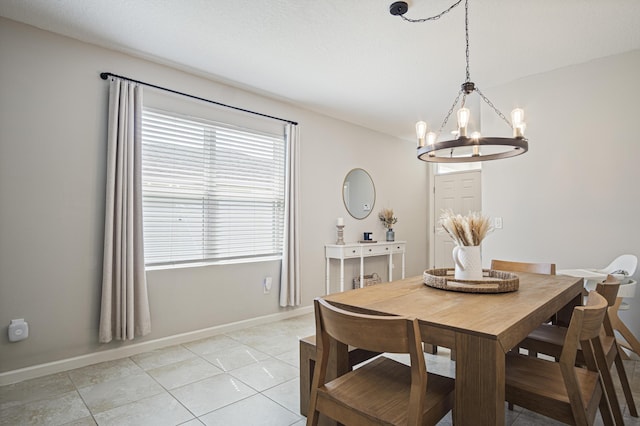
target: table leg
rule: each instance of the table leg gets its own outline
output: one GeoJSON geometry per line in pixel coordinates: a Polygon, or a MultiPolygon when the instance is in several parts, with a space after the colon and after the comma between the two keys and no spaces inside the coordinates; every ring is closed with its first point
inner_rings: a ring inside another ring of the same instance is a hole
{"type": "Polygon", "coordinates": [[[403,250],[402,255],[402,279],[405,279],[405,253],[403,250]]]}
{"type": "Polygon", "coordinates": [[[393,273],[392,275],[393,268],[393,264],[392,259],[393,261],[393,256],[390,252],[389,256],[388,269],[389,282],[393,281],[393,273]]]}
{"type": "Polygon", "coordinates": [[[340,260],[340,291],[343,292],[344,292],[344,260],[342,257],[340,260]]]}
{"type": "Polygon", "coordinates": [[[456,339],[456,377],[455,396],[456,406],[454,414],[454,425],[480,425],[503,426],[505,422],[505,355],[500,345],[496,340],[465,334],[457,334],[456,339]]]}

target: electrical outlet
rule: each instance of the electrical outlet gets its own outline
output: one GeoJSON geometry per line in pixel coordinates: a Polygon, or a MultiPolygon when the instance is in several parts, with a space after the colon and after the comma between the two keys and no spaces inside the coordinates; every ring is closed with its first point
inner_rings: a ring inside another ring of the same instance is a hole
{"type": "Polygon", "coordinates": [[[29,330],[28,323],[23,319],[13,319],[10,323],[8,330],[8,336],[10,342],[15,342],[23,340],[28,338],[29,334],[29,330]]]}
{"type": "Polygon", "coordinates": [[[272,284],[272,277],[266,277],[263,282],[263,290],[264,294],[269,294],[271,290],[272,284]]]}

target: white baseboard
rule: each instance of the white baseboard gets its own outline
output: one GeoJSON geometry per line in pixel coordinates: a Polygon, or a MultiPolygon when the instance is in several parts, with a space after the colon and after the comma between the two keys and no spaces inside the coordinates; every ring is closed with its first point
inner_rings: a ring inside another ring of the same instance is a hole
{"type": "Polygon", "coordinates": [[[79,356],[0,373],[0,385],[6,385],[86,366],[102,362],[111,361],[170,346],[189,342],[266,323],[270,323],[314,312],[312,305],[285,312],[267,315],[222,325],[152,340],[128,345],[124,347],[101,351],[79,356]]]}

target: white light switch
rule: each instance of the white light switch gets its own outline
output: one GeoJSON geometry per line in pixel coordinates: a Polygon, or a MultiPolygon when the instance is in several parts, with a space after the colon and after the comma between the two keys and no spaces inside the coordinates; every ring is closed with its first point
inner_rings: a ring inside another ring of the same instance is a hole
{"type": "Polygon", "coordinates": [[[503,221],[502,217],[495,217],[494,220],[494,227],[497,229],[502,229],[503,227],[503,221]]]}
{"type": "Polygon", "coordinates": [[[263,284],[263,288],[264,294],[269,294],[271,290],[272,284],[272,277],[266,277],[264,280],[263,284]]]}

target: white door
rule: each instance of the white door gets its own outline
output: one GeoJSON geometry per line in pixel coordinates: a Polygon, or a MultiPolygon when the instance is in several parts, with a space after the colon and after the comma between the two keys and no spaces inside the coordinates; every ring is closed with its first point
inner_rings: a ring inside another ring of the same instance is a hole
{"type": "Polygon", "coordinates": [[[435,222],[434,231],[434,266],[437,268],[452,268],[454,265],[452,258],[453,242],[439,224],[439,220],[442,210],[451,209],[455,213],[466,214],[471,211],[481,211],[481,174],[480,170],[469,171],[437,175],[434,176],[434,218],[435,222]]]}

